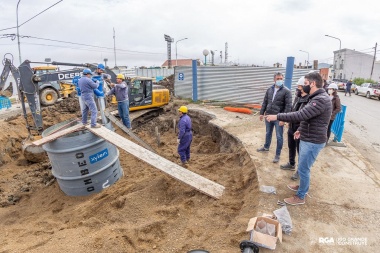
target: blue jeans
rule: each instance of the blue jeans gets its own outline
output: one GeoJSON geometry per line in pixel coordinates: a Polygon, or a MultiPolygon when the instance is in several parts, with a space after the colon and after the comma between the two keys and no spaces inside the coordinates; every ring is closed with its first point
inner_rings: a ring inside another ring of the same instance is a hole
{"type": "Polygon", "coordinates": [[[119,116],[122,120],[123,124],[128,128],[131,128],[131,125],[129,115],[129,100],[125,100],[127,101],[118,102],[118,108],[119,116]]]}
{"type": "Polygon", "coordinates": [[[276,150],[276,156],[280,156],[283,144],[283,126],[279,126],[279,121],[277,121],[267,122],[265,119],[266,127],[266,137],[265,141],[264,148],[269,149],[269,148],[271,144],[273,129],[274,127],[276,130],[277,145],[276,150]]]}
{"type": "Polygon", "coordinates": [[[95,103],[93,94],[85,93],[81,95],[82,102],[83,100],[84,107],[82,111],[82,123],[87,125],[88,115],[89,110],[91,113],[91,126],[95,126],[97,121],[97,113],[98,111],[95,103]]]}
{"type": "Polygon", "coordinates": [[[318,155],[325,145],[325,143],[319,144],[315,144],[310,142],[306,142],[301,140],[300,143],[299,151],[298,170],[300,181],[299,189],[298,190],[296,195],[302,199],[304,199],[306,194],[309,190],[310,180],[310,170],[318,155]]]}

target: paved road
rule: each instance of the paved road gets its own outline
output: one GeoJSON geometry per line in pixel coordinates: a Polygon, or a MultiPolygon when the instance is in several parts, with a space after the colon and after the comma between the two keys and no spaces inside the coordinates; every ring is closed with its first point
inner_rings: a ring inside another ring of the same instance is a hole
{"type": "Polygon", "coordinates": [[[343,136],[343,141],[346,140],[354,146],[373,166],[377,172],[380,172],[380,100],[372,98],[373,99],[368,99],[362,96],[352,95],[351,97],[343,95],[345,94],[339,91],[339,95],[341,99],[341,103],[347,106],[346,120],[344,133],[343,136]]]}

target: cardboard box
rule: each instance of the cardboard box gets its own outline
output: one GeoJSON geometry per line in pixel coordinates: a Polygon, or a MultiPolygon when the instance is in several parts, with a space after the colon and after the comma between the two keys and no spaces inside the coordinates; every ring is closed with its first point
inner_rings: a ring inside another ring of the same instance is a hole
{"type": "Polygon", "coordinates": [[[249,220],[248,226],[246,231],[251,231],[251,241],[253,241],[256,245],[273,250],[276,248],[276,244],[278,239],[282,244],[282,233],[281,224],[276,220],[271,219],[266,217],[254,217],[249,220]],[[259,220],[263,220],[268,223],[275,225],[276,230],[275,232],[275,236],[269,236],[271,235],[261,233],[254,230],[256,227],[258,221],[261,221],[259,220]]]}

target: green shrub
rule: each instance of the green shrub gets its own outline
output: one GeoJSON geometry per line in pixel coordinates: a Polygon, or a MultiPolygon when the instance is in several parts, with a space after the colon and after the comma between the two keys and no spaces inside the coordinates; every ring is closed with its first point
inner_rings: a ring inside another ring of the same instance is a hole
{"type": "Polygon", "coordinates": [[[370,79],[358,78],[354,78],[353,81],[353,83],[359,86],[360,86],[364,83],[376,83],[374,80],[370,79]]]}

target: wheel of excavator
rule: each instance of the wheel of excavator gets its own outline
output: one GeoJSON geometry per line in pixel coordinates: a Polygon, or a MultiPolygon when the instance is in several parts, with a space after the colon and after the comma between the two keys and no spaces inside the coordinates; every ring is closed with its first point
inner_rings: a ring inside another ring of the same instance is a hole
{"type": "Polygon", "coordinates": [[[50,88],[46,88],[42,90],[40,94],[40,101],[42,105],[47,106],[55,104],[58,98],[58,94],[57,93],[54,89],[50,88]]]}

